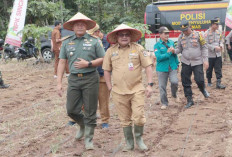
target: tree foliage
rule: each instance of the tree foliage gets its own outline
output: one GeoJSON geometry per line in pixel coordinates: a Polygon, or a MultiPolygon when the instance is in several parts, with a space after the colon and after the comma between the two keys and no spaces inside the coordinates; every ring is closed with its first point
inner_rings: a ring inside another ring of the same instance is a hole
{"type": "MultiPolygon", "coordinates": [[[[81,12],[98,23],[103,31],[103,32],[107,33],[115,28],[116,25],[123,23],[128,23],[134,26],[136,26],[144,33],[147,28],[147,25],[143,25],[145,8],[147,4],[151,3],[152,0],[90,0],[39,0],[41,1],[33,0],[28,0],[27,12],[25,25],[34,24],[36,28],[43,27],[49,25],[54,25],[54,20],[59,20],[64,22],[68,20],[79,11],[81,12]]],[[[5,38],[6,33],[10,17],[11,10],[13,6],[13,0],[3,0],[3,3],[0,3],[1,12],[0,19],[0,38],[5,38]]],[[[27,27],[31,27],[34,25],[30,25],[27,27]]]]}

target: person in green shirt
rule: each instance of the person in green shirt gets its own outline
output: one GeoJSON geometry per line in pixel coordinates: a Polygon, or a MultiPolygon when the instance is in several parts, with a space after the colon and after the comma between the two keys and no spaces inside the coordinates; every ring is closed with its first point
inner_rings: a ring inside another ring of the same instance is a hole
{"type": "Polygon", "coordinates": [[[57,91],[59,96],[62,96],[63,92],[62,83],[62,79],[64,72],[66,61],[67,59],[69,64],[70,74],[68,80],[67,101],[66,105],[67,111],[68,116],[74,120],[80,127],[75,138],[79,141],[84,135],[85,139],[85,147],[88,151],[94,149],[93,143],[92,141],[94,133],[94,129],[96,126],[96,121],[97,117],[96,114],[98,102],[99,80],[99,76],[96,68],[102,64],[105,53],[101,40],[96,37],[90,35],[86,33],[86,31],[95,27],[96,22],[90,19],[84,15],[78,12],[75,16],[73,16],[70,20],[63,24],[63,27],[68,30],[74,31],[75,35],[72,36],[63,41],[59,57],[60,58],[58,67],[57,86],[57,91]]]}
{"type": "Polygon", "coordinates": [[[156,43],[154,47],[157,64],[156,62],[156,69],[158,76],[160,95],[161,102],[162,104],[161,109],[166,109],[168,105],[167,93],[166,88],[168,79],[168,77],[171,83],[171,88],[172,96],[175,100],[177,102],[179,101],[177,95],[178,86],[178,82],[177,71],[179,63],[178,58],[176,54],[172,54],[171,51],[174,50],[174,43],[172,40],[168,39],[169,37],[169,31],[167,27],[160,27],[159,32],[160,36],[160,40],[156,43]]]}

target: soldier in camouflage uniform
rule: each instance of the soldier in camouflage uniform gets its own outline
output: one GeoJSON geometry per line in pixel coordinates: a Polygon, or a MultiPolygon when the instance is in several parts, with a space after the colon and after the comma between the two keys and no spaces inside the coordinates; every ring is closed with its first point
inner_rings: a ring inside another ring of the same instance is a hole
{"type": "Polygon", "coordinates": [[[212,86],[211,77],[212,79],[212,72],[214,68],[217,80],[216,87],[218,89],[223,89],[227,88],[225,86],[221,84],[222,72],[222,60],[221,53],[223,49],[222,34],[219,30],[218,31],[220,20],[215,18],[216,19],[211,20],[211,27],[205,33],[205,38],[208,45],[208,53],[209,63],[209,67],[207,70],[207,72],[208,86],[212,86]]]}
{"type": "Polygon", "coordinates": [[[203,64],[205,67],[205,69],[207,69],[209,65],[208,64],[208,51],[207,44],[205,40],[202,36],[201,33],[196,31],[192,30],[188,22],[189,21],[182,21],[181,25],[180,26],[182,32],[178,39],[178,41],[177,48],[171,52],[178,54],[178,53],[182,53],[181,59],[182,67],[181,74],[182,84],[184,88],[184,92],[185,96],[187,99],[187,103],[185,107],[188,108],[194,105],[193,98],[192,100],[191,77],[192,73],[194,73],[194,79],[196,82],[200,91],[201,91],[205,98],[209,98],[209,93],[206,91],[205,86],[204,77],[203,64]]]}

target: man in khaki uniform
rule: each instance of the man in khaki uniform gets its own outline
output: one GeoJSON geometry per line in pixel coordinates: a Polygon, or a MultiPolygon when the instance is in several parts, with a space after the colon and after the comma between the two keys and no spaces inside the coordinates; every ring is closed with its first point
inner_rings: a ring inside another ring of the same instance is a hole
{"type": "MultiPolygon", "coordinates": [[[[102,128],[107,128],[109,127],[108,123],[109,123],[110,114],[109,109],[109,103],[110,93],[107,87],[106,82],[104,78],[104,69],[103,71],[102,66],[99,66],[97,69],[100,77],[99,90],[98,101],[99,99],[99,108],[101,117],[102,125],[101,123],[102,128]]],[[[107,43],[106,36],[101,33],[100,28],[98,24],[96,24],[96,25],[93,29],[89,30],[88,31],[89,34],[97,37],[102,40],[102,41],[104,48],[104,49],[106,52],[110,45],[108,42],[107,43]]]]}
{"type": "Polygon", "coordinates": [[[223,49],[222,34],[218,29],[219,27],[220,22],[218,18],[214,18],[216,19],[211,20],[211,27],[205,33],[205,38],[208,45],[208,53],[209,63],[209,67],[207,70],[207,72],[208,86],[212,86],[211,77],[212,79],[212,73],[213,69],[214,69],[216,76],[217,81],[216,86],[217,89],[223,89],[227,88],[225,86],[221,84],[222,72],[222,60],[221,53],[223,49]]]}
{"type": "Polygon", "coordinates": [[[85,31],[91,29],[96,26],[96,22],[90,19],[81,13],[78,13],[63,25],[65,29],[74,31],[76,34],[63,41],[59,57],[60,59],[58,67],[57,90],[59,96],[62,96],[63,91],[62,84],[62,78],[65,68],[66,60],[68,60],[70,72],[71,73],[68,79],[67,101],[66,105],[68,116],[74,120],[81,127],[76,136],[76,139],[79,140],[85,135],[85,148],[88,150],[94,149],[92,140],[94,134],[94,130],[96,126],[96,114],[98,102],[99,78],[96,68],[102,64],[105,52],[102,45],[101,41],[97,38],[89,35],[85,31]],[[82,107],[84,108],[82,111],[82,107]]]}
{"type": "Polygon", "coordinates": [[[115,44],[108,49],[104,58],[103,65],[104,75],[109,91],[113,90],[112,91],[112,95],[113,101],[116,107],[117,112],[123,128],[125,138],[127,145],[126,150],[134,150],[134,136],[135,135],[136,142],[140,150],[147,150],[148,148],[144,143],[142,138],[144,125],[146,121],[144,113],[144,103],[145,105],[144,97],[145,91],[142,82],[142,73],[141,75],[142,68],[145,68],[147,77],[148,84],[146,88],[146,96],[149,97],[152,92],[152,62],[148,54],[141,45],[134,42],[138,41],[141,37],[141,32],[124,24],[121,24],[113,31],[107,35],[107,39],[110,44],[115,44]],[[113,85],[111,83],[111,73],[112,71],[113,85]],[[133,134],[132,127],[134,121],[134,135],[133,134]]]}
{"type": "Polygon", "coordinates": [[[184,92],[185,96],[187,99],[187,103],[185,107],[186,108],[188,108],[195,104],[194,103],[192,99],[192,98],[193,92],[192,94],[191,84],[192,84],[191,80],[192,72],[194,75],[194,79],[196,82],[200,91],[201,91],[205,98],[209,98],[209,93],[206,91],[205,86],[204,77],[203,64],[205,67],[205,69],[208,69],[208,51],[207,44],[200,32],[195,31],[191,29],[191,26],[190,26],[188,21],[182,21],[180,28],[182,32],[179,37],[178,39],[177,48],[171,52],[178,54],[178,53],[182,53],[181,58],[182,68],[181,72],[181,76],[182,84],[184,88],[184,92]]]}

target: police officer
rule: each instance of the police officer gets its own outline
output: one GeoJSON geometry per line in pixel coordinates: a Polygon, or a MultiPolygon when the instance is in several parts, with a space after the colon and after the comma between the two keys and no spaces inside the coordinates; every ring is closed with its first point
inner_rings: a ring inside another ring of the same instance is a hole
{"type": "Polygon", "coordinates": [[[168,80],[168,77],[171,83],[171,88],[172,96],[175,100],[175,102],[179,102],[177,95],[178,86],[178,82],[177,71],[179,63],[178,58],[176,54],[172,54],[171,51],[175,46],[173,41],[169,39],[169,32],[168,28],[163,26],[159,28],[160,40],[156,43],[154,47],[156,59],[157,60],[156,65],[156,70],[158,77],[160,93],[160,97],[161,101],[162,104],[161,109],[166,109],[168,105],[168,101],[166,88],[168,80]]]}
{"type": "Polygon", "coordinates": [[[204,80],[203,63],[205,67],[206,70],[208,67],[208,51],[207,44],[201,33],[196,31],[192,30],[188,22],[189,21],[182,21],[180,27],[180,28],[182,32],[179,37],[177,47],[174,52],[177,54],[182,53],[181,59],[182,67],[181,74],[182,84],[184,88],[184,92],[185,96],[187,99],[187,103],[185,107],[188,108],[195,104],[194,103],[192,99],[191,78],[192,73],[194,73],[194,79],[205,98],[209,98],[209,93],[206,91],[205,86],[204,80]]]}
{"type": "Polygon", "coordinates": [[[226,37],[226,43],[227,51],[231,62],[232,64],[232,29],[230,32],[226,37]]]}
{"type": "Polygon", "coordinates": [[[96,22],[90,19],[84,15],[79,12],[63,25],[64,28],[75,32],[76,34],[63,41],[59,57],[60,59],[58,67],[57,90],[59,96],[62,96],[63,89],[62,86],[62,78],[65,68],[66,60],[68,60],[70,72],[71,73],[68,79],[67,102],[66,106],[68,115],[71,118],[80,126],[80,130],[77,133],[76,139],[78,140],[85,136],[85,148],[88,150],[94,149],[92,140],[94,133],[94,129],[96,126],[96,113],[98,102],[99,76],[96,70],[96,67],[102,64],[105,52],[100,39],[89,35],[86,31],[96,26],[96,22]],[[82,105],[84,109],[82,110],[82,105]]]}
{"type": "Polygon", "coordinates": [[[0,72],[0,88],[2,88],[0,89],[7,88],[11,85],[5,84],[4,85],[4,80],[3,82],[1,71],[0,72]]]}
{"type": "MultiPolygon", "coordinates": [[[[99,66],[97,69],[100,77],[99,90],[99,94],[98,98],[99,102],[99,108],[101,117],[102,125],[101,123],[102,128],[107,128],[109,127],[108,123],[109,123],[110,114],[109,109],[109,104],[110,92],[108,90],[105,79],[104,78],[104,69],[103,71],[102,66],[99,66]]],[[[92,29],[88,31],[88,33],[97,37],[101,39],[104,47],[105,52],[109,47],[111,45],[108,43],[106,39],[106,35],[103,34],[100,30],[100,28],[98,24],[96,24],[96,26],[92,29]]]]}
{"type": "Polygon", "coordinates": [[[107,35],[107,39],[109,43],[114,45],[109,48],[106,53],[103,63],[104,75],[109,91],[113,90],[112,91],[112,98],[116,108],[123,130],[127,146],[124,150],[126,151],[134,149],[134,136],[139,149],[144,151],[148,149],[144,143],[142,138],[144,125],[146,120],[144,113],[144,93],[147,97],[151,96],[153,83],[152,82],[152,62],[148,54],[141,45],[134,42],[138,41],[141,37],[141,32],[124,24],[120,24],[117,28],[107,35]],[[148,85],[147,85],[145,93],[142,81],[142,75],[141,73],[143,67],[146,71],[148,85]],[[132,127],[134,121],[134,134],[133,136],[132,127]],[[112,71],[113,85],[111,83],[111,73],[112,71]]]}
{"type": "Polygon", "coordinates": [[[214,68],[217,80],[216,87],[218,89],[223,89],[227,88],[225,86],[221,84],[222,72],[222,60],[221,53],[223,48],[222,35],[218,29],[219,25],[220,22],[218,18],[214,18],[216,19],[211,20],[211,27],[205,33],[205,38],[208,45],[208,53],[209,63],[209,67],[207,70],[207,72],[208,86],[212,86],[211,77],[212,79],[212,72],[214,68]]]}

